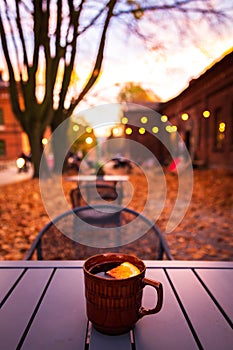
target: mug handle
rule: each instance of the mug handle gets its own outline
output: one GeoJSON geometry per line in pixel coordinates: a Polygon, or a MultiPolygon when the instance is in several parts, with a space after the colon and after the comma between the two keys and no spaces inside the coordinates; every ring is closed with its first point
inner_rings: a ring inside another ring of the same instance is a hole
{"type": "Polygon", "coordinates": [[[141,318],[144,316],[157,313],[161,310],[163,302],[163,287],[161,283],[157,281],[152,280],[148,278],[143,278],[142,282],[143,284],[143,288],[147,285],[151,286],[155,288],[157,293],[157,302],[156,306],[152,309],[147,309],[143,307],[140,307],[139,312],[139,318],[141,318]]]}

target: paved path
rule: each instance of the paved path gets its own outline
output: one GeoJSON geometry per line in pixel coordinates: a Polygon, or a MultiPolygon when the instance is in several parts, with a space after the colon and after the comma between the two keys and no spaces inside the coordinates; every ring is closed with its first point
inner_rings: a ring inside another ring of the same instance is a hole
{"type": "Polygon", "coordinates": [[[18,171],[17,167],[13,165],[9,165],[6,169],[0,171],[0,186],[22,181],[28,179],[32,177],[32,169],[30,168],[28,172],[24,173],[18,173],[18,171]]]}

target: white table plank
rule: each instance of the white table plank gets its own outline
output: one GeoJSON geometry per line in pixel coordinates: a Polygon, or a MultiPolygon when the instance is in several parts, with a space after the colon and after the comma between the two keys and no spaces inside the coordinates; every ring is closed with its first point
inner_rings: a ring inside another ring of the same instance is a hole
{"type": "Polygon", "coordinates": [[[12,269],[6,268],[8,269],[1,269],[0,276],[0,306],[5,296],[6,298],[6,295],[12,287],[16,282],[24,270],[22,269],[12,269]]]}
{"type": "Polygon", "coordinates": [[[91,175],[79,175],[75,176],[70,176],[65,178],[66,181],[75,182],[87,181],[88,182],[93,182],[98,180],[109,181],[123,182],[128,181],[129,177],[130,176],[124,175],[105,175],[101,176],[91,175]]]}
{"type": "Polygon", "coordinates": [[[210,291],[231,320],[233,323],[233,298],[232,294],[233,286],[233,273],[231,270],[219,269],[212,270],[210,269],[199,269],[195,271],[201,278],[204,283],[210,291]]]}
{"type": "Polygon", "coordinates": [[[90,338],[89,350],[132,350],[130,338],[130,333],[122,334],[124,335],[114,336],[110,336],[102,334],[98,332],[92,327],[91,331],[90,338]]]}
{"type": "Polygon", "coordinates": [[[233,333],[231,328],[222,315],[204,288],[191,270],[180,270],[171,269],[168,272],[184,307],[195,330],[204,349],[219,350],[219,349],[232,350],[233,346],[233,333]]]}
{"type": "Polygon", "coordinates": [[[40,270],[42,269],[28,270],[11,294],[1,309],[0,316],[0,343],[1,349],[8,350],[16,349],[18,344],[25,329],[28,323],[44,289],[48,281],[51,274],[51,269],[40,270]]]}
{"type": "MultiPolygon", "coordinates": [[[[50,349],[63,350],[71,349],[84,350],[87,323],[83,291],[83,274],[82,269],[83,261],[0,261],[0,298],[5,300],[0,310],[0,350],[16,349],[19,342],[36,308],[36,313],[22,346],[24,350],[50,349]],[[43,292],[53,270],[53,266],[57,268],[49,287],[44,296],[43,292]],[[25,267],[29,269],[15,285],[15,283],[25,267]],[[43,299],[38,310],[36,307],[40,299],[43,294],[43,299]],[[13,287],[13,291],[8,295],[8,291],[13,287]],[[3,299],[7,293],[8,299],[3,299]]],[[[233,333],[231,327],[202,284],[204,283],[229,317],[232,318],[233,307],[232,306],[233,262],[157,261],[146,261],[147,269],[147,276],[161,281],[164,286],[164,304],[162,310],[156,315],[146,316],[137,323],[134,330],[136,350],[175,349],[197,349],[196,343],[182,310],[184,308],[197,335],[204,349],[221,349],[225,350],[233,348],[233,333]],[[171,280],[183,305],[179,305],[173,290],[167,277],[171,280]],[[194,269],[203,282],[200,282],[191,269],[194,269]],[[168,277],[162,268],[167,268],[168,277]]],[[[126,334],[118,337],[106,336],[92,330],[90,337],[90,350],[119,349],[131,350],[130,335],[126,334]]],[[[151,308],[154,304],[154,289],[147,286],[144,291],[145,297],[143,301],[143,306],[151,308]]]]}
{"type": "MultiPolygon", "coordinates": [[[[159,281],[163,284],[164,294],[164,300],[162,310],[156,314],[143,317],[136,325],[134,332],[135,336],[136,350],[153,350],[160,349],[158,350],[179,349],[198,349],[197,345],[190,330],[183,314],[174,295],[170,285],[164,272],[164,271],[155,269],[153,270],[147,270],[146,276],[159,281]]],[[[151,287],[147,286],[144,290],[143,295],[143,301],[142,305],[150,308],[154,306],[155,302],[155,290],[151,287]]]]}
{"type": "Polygon", "coordinates": [[[56,271],[48,290],[38,311],[23,345],[22,349],[26,350],[49,350],[54,349],[58,350],[63,349],[69,350],[74,349],[84,349],[87,324],[87,320],[85,310],[85,301],[82,280],[83,282],[83,273],[82,269],[63,269],[61,268],[56,271]]]}

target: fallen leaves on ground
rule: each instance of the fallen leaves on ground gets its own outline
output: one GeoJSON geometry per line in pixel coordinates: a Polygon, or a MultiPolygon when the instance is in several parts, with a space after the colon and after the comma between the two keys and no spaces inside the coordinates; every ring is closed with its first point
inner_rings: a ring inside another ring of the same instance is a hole
{"type": "MultiPolygon", "coordinates": [[[[167,192],[165,204],[157,220],[157,224],[165,235],[172,254],[176,260],[233,260],[233,197],[232,186],[233,174],[231,170],[210,169],[206,170],[194,170],[194,183],[192,199],[186,213],[177,227],[170,233],[165,232],[168,220],[177,197],[178,189],[177,175],[165,171],[166,188],[167,192]]],[[[48,187],[48,195],[46,209],[43,203],[38,178],[1,187],[0,198],[1,207],[0,212],[1,225],[0,230],[0,260],[14,260],[23,259],[32,242],[40,230],[50,220],[46,210],[63,208],[60,199],[50,201],[51,193],[56,190],[52,179],[48,187]]],[[[148,196],[147,178],[139,171],[130,175],[131,189],[133,188],[133,194],[127,205],[140,212],[147,202],[148,196]]],[[[75,187],[75,183],[68,182],[63,179],[62,184],[64,193],[67,203],[67,207],[70,207],[69,193],[71,188],[75,187]]],[[[155,212],[157,201],[152,199],[149,208],[151,215],[155,212]]],[[[147,249],[147,240],[136,249],[147,249]]],[[[151,178],[154,182],[157,177],[152,170],[151,178]]],[[[163,190],[160,194],[163,200],[163,190]]]]}

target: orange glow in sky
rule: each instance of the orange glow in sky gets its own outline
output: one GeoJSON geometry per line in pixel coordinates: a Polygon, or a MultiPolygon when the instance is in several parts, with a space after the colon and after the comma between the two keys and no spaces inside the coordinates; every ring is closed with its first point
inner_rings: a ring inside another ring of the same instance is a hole
{"type": "MultiPolygon", "coordinates": [[[[172,44],[172,33],[168,33],[167,36],[171,43],[168,50],[164,51],[150,51],[139,45],[139,41],[133,39],[126,42],[123,39],[116,42],[110,41],[106,50],[104,63],[102,69],[102,74],[98,82],[90,92],[87,98],[88,101],[94,105],[102,103],[117,102],[117,95],[125,83],[130,82],[140,83],[143,88],[150,89],[164,101],[171,99],[187,87],[190,80],[198,77],[211,65],[218,60],[228,51],[233,48],[233,26],[229,26],[220,35],[201,25],[196,29],[197,41],[195,45],[192,41],[177,45],[177,41],[172,44]]],[[[86,106],[85,100],[82,106],[86,106]]]]}
{"type": "MultiPolygon", "coordinates": [[[[88,104],[84,100],[78,107],[77,111],[84,111],[92,106],[109,103],[113,103],[117,102],[117,95],[126,82],[132,81],[141,84],[142,87],[150,89],[164,101],[166,101],[176,96],[187,87],[190,80],[197,78],[216,61],[220,59],[232,48],[233,30],[232,34],[225,37],[218,41],[211,41],[209,38],[204,50],[192,46],[178,50],[171,55],[165,56],[161,56],[156,60],[156,54],[143,51],[137,54],[137,58],[133,61],[127,61],[127,56],[120,58],[117,64],[113,64],[110,60],[106,60],[101,78],[98,83],[90,92],[87,98],[88,104]],[[94,96],[92,99],[92,93],[94,96]]],[[[87,116],[87,120],[92,124],[92,117],[87,116]]],[[[114,119],[119,120],[117,113],[114,119]]],[[[85,113],[82,114],[86,117],[85,113]]]]}

